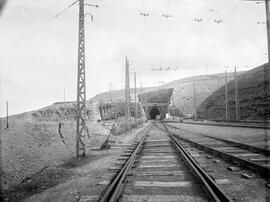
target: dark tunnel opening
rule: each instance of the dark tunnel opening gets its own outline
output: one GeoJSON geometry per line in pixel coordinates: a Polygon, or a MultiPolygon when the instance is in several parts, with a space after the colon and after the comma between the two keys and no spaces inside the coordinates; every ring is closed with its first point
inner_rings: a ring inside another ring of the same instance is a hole
{"type": "Polygon", "coordinates": [[[150,114],[150,119],[156,119],[156,116],[159,115],[160,115],[160,113],[159,109],[158,109],[155,107],[151,109],[150,114]]]}

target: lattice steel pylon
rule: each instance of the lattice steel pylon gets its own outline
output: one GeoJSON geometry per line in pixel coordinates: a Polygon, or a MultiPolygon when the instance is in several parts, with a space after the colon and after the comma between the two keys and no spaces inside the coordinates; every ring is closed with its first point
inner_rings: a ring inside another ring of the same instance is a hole
{"type": "Polygon", "coordinates": [[[77,83],[77,100],[76,133],[76,157],[85,157],[86,155],[86,93],[85,72],[85,40],[84,11],[84,0],[79,0],[79,30],[78,51],[78,62],[77,83]]]}

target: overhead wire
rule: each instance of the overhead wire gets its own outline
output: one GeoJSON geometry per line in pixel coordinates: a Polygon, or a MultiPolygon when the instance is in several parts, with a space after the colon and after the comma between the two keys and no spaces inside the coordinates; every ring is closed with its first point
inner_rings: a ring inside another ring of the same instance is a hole
{"type": "Polygon", "coordinates": [[[229,18],[236,9],[241,5],[242,1],[239,1],[236,5],[232,7],[232,8],[223,18],[223,19],[228,18],[229,18]]]}
{"type": "Polygon", "coordinates": [[[52,20],[53,20],[59,17],[72,7],[80,0],[77,0],[70,5],[64,9],[52,18],[52,20]]]}
{"type": "MultiPolygon", "coordinates": [[[[242,1],[238,1],[223,17],[221,14],[221,17],[217,17],[216,21],[214,22],[222,20],[220,21],[222,22],[227,20],[237,8],[241,5],[242,1]],[[217,20],[218,19],[220,20],[217,20]]],[[[201,17],[203,20],[207,18],[207,14],[212,10],[212,13],[216,14],[218,13],[218,9],[216,9],[215,3],[216,5],[217,1],[215,1],[210,5],[212,6],[207,7],[207,8],[201,17]]],[[[220,22],[218,23],[219,24],[220,22]]]]}
{"type": "Polygon", "coordinates": [[[15,48],[23,44],[29,40],[37,34],[46,28],[48,25],[61,16],[68,10],[74,6],[79,0],[77,0],[70,5],[61,11],[56,15],[50,18],[50,19],[46,24],[42,25],[35,31],[23,39],[21,40],[16,44],[12,47],[8,49],[3,51],[3,55],[4,55],[15,48]]]}

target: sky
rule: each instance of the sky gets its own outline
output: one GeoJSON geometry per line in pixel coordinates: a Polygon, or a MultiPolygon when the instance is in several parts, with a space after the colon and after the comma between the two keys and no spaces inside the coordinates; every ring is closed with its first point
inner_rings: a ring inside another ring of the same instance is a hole
{"type": "MultiPolygon", "coordinates": [[[[129,58],[131,71],[136,71],[138,86],[156,86],[162,82],[167,82],[190,76],[224,72],[226,65],[231,72],[234,66],[239,70],[248,70],[265,63],[267,59],[267,48],[264,3],[247,2],[239,0],[225,0],[221,1],[211,0],[101,0],[85,0],[86,3],[99,4],[98,8],[86,6],[85,13],[90,13],[95,17],[92,23],[90,15],[86,15],[85,20],[86,48],[86,71],[87,95],[88,99],[99,93],[112,89],[124,88],[124,78],[125,56],[129,58]],[[175,71],[151,71],[152,68],[160,68],[170,67],[179,69],[175,71]],[[140,12],[149,13],[149,17],[143,17],[140,12]],[[163,14],[170,14],[171,18],[162,17],[163,14]],[[221,19],[222,23],[218,24],[213,21],[221,19]],[[203,19],[198,23],[193,19],[203,19]]],[[[53,18],[76,0],[8,0],[6,5],[0,17],[0,117],[6,116],[5,104],[8,100],[10,114],[16,114],[41,108],[50,105],[55,102],[64,100],[64,90],[66,100],[76,100],[77,63],[78,55],[78,3],[67,10],[58,17],[53,18]]],[[[133,77],[131,73],[131,87],[133,87],[133,77]]]]}

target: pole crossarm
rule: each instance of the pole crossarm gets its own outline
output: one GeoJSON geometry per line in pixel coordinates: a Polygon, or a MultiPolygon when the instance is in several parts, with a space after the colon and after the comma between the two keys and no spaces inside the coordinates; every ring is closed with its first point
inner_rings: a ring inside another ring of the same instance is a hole
{"type": "Polygon", "coordinates": [[[87,6],[92,6],[98,8],[99,6],[100,5],[85,3],[87,4],[83,4],[87,6]]]}

